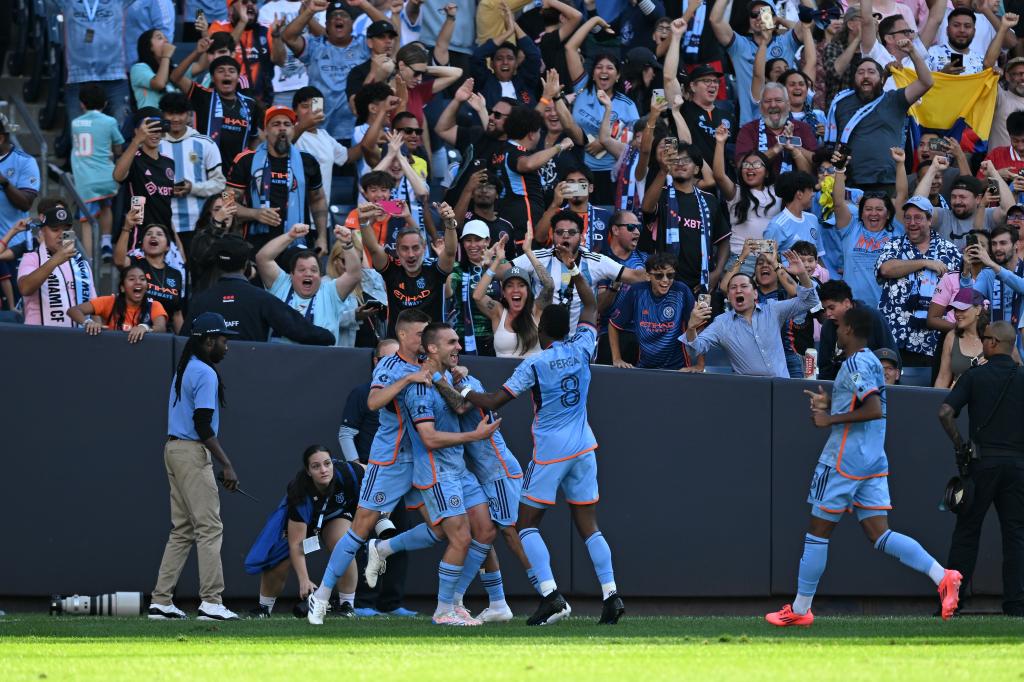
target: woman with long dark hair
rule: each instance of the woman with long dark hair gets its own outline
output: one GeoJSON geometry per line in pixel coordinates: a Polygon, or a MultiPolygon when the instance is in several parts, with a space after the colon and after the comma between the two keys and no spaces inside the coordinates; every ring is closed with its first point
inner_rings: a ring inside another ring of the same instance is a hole
{"type": "Polygon", "coordinates": [[[544,308],[551,303],[554,291],[554,283],[548,271],[535,256],[532,249],[533,235],[532,228],[528,225],[525,239],[523,244],[524,252],[541,282],[542,289],[539,297],[534,297],[529,274],[505,261],[504,254],[507,235],[503,235],[499,241],[486,251],[483,262],[485,270],[472,294],[478,308],[486,314],[492,323],[494,352],[497,357],[526,357],[540,352],[537,322],[544,308]],[[501,303],[488,296],[488,290],[494,277],[501,277],[501,303]],[[492,264],[498,267],[492,270],[492,264]]]}
{"type": "Polygon", "coordinates": [[[593,27],[602,25],[607,29],[607,23],[599,17],[594,17],[582,24],[566,43],[566,59],[569,73],[578,94],[573,104],[573,117],[588,139],[585,158],[586,166],[594,173],[595,179],[591,202],[600,205],[611,204],[614,198],[615,190],[612,172],[617,160],[600,141],[600,129],[605,109],[597,93],[602,92],[611,100],[612,112],[611,137],[628,144],[633,123],[641,117],[636,104],[622,92],[620,61],[611,52],[594,55],[589,72],[585,71],[580,48],[593,27]]]}
{"type": "Polygon", "coordinates": [[[129,75],[137,110],[146,107],[159,107],[159,99],[165,92],[168,86],[171,67],[171,60],[176,48],[166,37],[161,30],[153,28],[144,32],[138,37],[137,48],[139,61],[132,65],[129,75]]]}
{"type": "Polygon", "coordinates": [[[171,386],[168,404],[167,440],[164,446],[164,462],[169,484],[172,528],[163,555],[148,614],[150,620],[185,619],[185,613],[173,605],[172,598],[181,572],[194,544],[197,549],[200,589],[199,620],[235,620],[239,617],[222,604],[222,594],[224,589],[223,570],[220,553],[223,533],[217,484],[211,460],[216,457],[222,469],[219,479],[227,490],[234,491],[238,485],[238,478],[218,439],[220,409],[226,404],[224,385],[215,366],[227,355],[227,337],[236,335],[219,313],[208,312],[198,315],[192,322],[190,336],[179,360],[171,386]]]}
{"type": "Polygon", "coordinates": [[[172,229],[160,224],[149,224],[141,232],[139,248],[128,252],[129,234],[135,231],[135,226],[141,222],[142,217],[140,209],[133,209],[127,214],[125,225],[120,234],[114,250],[114,264],[122,268],[136,266],[142,269],[149,284],[147,294],[149,298],[160,303],[168,316],[172,329],[176,332],[181,329],[185,304],[185,284],[184,269],[175,267],[167,261],[174,241],[174,234],[172,229]]]}
{"type": "Polygon", "coordinates": [[[189,262],[190,285],[194,294],[209,288],[214,278],[214,255],[212,250],[215,243],[225,235],[234,234],[241,238],[242,234],[241,224],[235,221],[237,206],[232,192],[229,190],[223,193],[212,195],[204,203],[196,223],[190,245],[189,262]]]}
{"type": "MultiPolygon", "coordinates": [[[[327,447],[315,444],[306,448],[302,455],[302,467],[288,485],[285,495],[267,521],[245,560],[247,574],[260,574],[259,604],[251,613],[256,618],[269,618],[278,597],[283,589],[291,568],[295,571],[299,586],[299,596],[304,600],[317,586],[311,581],[305,555],[324,549],[328,557],[338,540],[349,531],[357,504],[364,468],[358,461],[346,462],[333,459],[327,447]]],[[[331,607],[344,617],[352,617],[357,581],[357,566],[352,562],[338,584],[338,599],[331,607]]]]}
{"type": "Polygon", "coordinates": [[[138,265],[132,265],[120,271],[119,294],[99,297],[70,308],[67,313],[76,323],[82,325],[88,335],[98,335],[103,328],[128,332],[128,342],[133,344],[141,341],[146,334],[151,331],[163,333],[167,331],[168,315],[160,302],[152,300],[146,295],[149,286],[144,269],[138,265]],[[93,315],[100,317],[102,323],[92,319],[93,315]]]}
{"type": "Polygon", "coordinates": [[[952,334],[946,334],[941,350],[939,371],[933,387],[950,389],[963,373],[972,368],[986,362],[983,350],[982,334],[989,321],[990,316],[988,304],[983,295],[972,288],[961,288],[951,303],[955,322],[952,334]]]}
{"type": "Polygon", "coordinates": [[[720,126],[715,133],[716,148],[712,166],[713,177],[727,203],[732,223],[730,239],[730,257],[726,265],[727,271],[732,269],[743,256],[739,271],[753,276],[757,253],[751,254],[751,248],[744,249],[749,240],[760,240],[771,219],[782,211],[783,205],[774,192],[775,173],[766,154],[756,150],[749,152],[739,160],[738,182],[733,182],[726,169],[725,148],[730,132],[726,126],[720,126]]]}

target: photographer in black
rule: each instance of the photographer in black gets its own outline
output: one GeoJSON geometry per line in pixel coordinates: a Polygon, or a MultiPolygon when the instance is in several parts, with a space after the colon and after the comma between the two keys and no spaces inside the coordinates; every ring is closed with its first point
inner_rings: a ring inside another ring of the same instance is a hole
{"type": "MultiPolygon", "coordinates": [[[[953,507],[957,515],[947,566],[962,573],[964,586],[969,584],[976,564],[981,529],[989,507],[995,505],[1001,528],[1003,544],[1003,612],[1008,615],[1024,616],[1024,420],[1024,370],[1019,369],[1011,357],[1017,336],[1014,327],[1005,321],[986,325],[981,337],[987,363],[970,369],[961,376],[940,407],[939,419],[954,445],[966,491],[961,507],[953,507]],[[964,440],[954,421],[965,404],[968,408],[971,438],[964,440]]],[[[961,586],[961,605],[964,596],[961,586]]]]}

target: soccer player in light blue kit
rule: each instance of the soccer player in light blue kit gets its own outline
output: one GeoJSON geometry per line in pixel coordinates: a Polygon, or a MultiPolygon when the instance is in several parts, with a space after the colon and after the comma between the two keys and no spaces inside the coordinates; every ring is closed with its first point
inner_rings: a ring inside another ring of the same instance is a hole
{"type": "Polygon", "coordinates": [[[499,392],[479,393],[468,386],[459,391],[469,402],[484,409],[495,410],[524,392],[530,391],[534,397],[535,406],[533,459],[525,475],[517,525],[524,550],[535,572],[543,598],[537,610],[527,621],[528,625],[541,625],[555,622],[569,615],[572,609],[559,593],[551,570],[549,553],[538,530],[545,510],[555,504],[557,492],[560,488],[571,508],[574,523],[589,552],[602,589],[604,603],[600,623],[615,624],[625,611],[615,585],[610,548],[596,524],[598,493],[596,456],[597,442],[587,420],[586,402],[590,383],[590,364],[596,345],[596,298],[567,249],[559,245],[557,252],[579,296],[582,306],[576,333],[569,337],[569,315],[566,306],[550,305],[543,312],[538,326],[543,352],[525,359],[499,392]]]}
{"type": "MultiPolygon", "coordinates": [[[[393,510],[396,505],[412,488],[413,474],[413,456],[408,427],[411,421],[401,399],[402,394],[414,383],[430,383],[430,373],[422,370],[416,359],[421,349],[421,335],[431,318],[419,309],[411,308],[400,312],[396,322],[399,350],[395,355],[382,359],[375,367],[367,402],[370,410],[379,410],[380,425],[372,444],[366,473],[362,481],[357,509],[350,529],[334,547],[321,584],[308,596],[308,622],[322,626],[332,589],[376,526],[382,514],[393,510]]],[[[411,541],[427,548],[439,541],[421,524],[427,532],[415,536],[411,541]]]]}
{"type": "Polygon", "coordinates": [[[874,547],[931,578],[938,587],[943,619],[950,619],[957,607],[962,576],[958,571],[945,569],[914,539],[890,530],[887,523],[887,512],[891,507],[887,482],[888,464],[884,448],[886,424],[886,390],[882,365],[866,345],[872,331],[873,318],[864,307],[848,309],[837,326],[837,338],[845,358],[834,382],[831,399],[819,385],[818,392],[804,391],[810,397],[812,417],[815,426],[832,429],[812,478],[808,502],[812,505],[810,523],[800,564],[796,599],[778,611],[766,615],[766,620],[776,626],[810,626],[815,620],[810,608],[819,580],[825,569],[830,535],[845,512],[856,512],[858,520],[874,547]]]}
{"type": "MultiPolygon", "coordinates": [[[[437,606],[433,618],[433,624],[458,626],[480,625],[482,621],[472,618],[467,612],[457,613],[454,606],[454,593],[461,576],[467,571],[471,580],[490,551],[495,535],[495,529],[488,512],[488,498],[474,475],[467,470],[463,446],[473,441],[489,439],[500,425],[500,418],[493,421],[480,420],[471,432],[462,432],[458,414],[450,408],[438,390],[430,385],[414,385],[404,392],[402,399],[416,430],[409,435],[414,453],[413,486],[419,490],[430,524],[441,527],[448,540],[448,545],[439,565],[439,585],[437,606]]],[[[431,323],[422,332],[422,345],[427,357],[424,367],[433,371],[433,382],[440,382],[445,374],[457,365],[460,346],[457,332],[447,323],[431,323]]]]}

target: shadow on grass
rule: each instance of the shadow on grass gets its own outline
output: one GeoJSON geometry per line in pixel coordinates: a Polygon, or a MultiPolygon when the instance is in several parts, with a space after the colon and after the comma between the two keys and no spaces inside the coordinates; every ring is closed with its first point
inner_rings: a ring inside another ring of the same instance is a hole
{"type": "Polygon", "coordinates": [[[330,619],[319,629],[286,615],[269,620],[214,623],[193,621],[175,622],[152,622],[142,619],[80,618],[52,618],[44,615],[10,615],[0,620],[0,647],[35,638],[71,643],[75,640],[215,641],[226,639],[304,640],[308,642],[338,640],[441,640],[460,639],[476,641],[519,639],[541,642],[592,643],[596,639],[612,644],[645,641],[650,644],[692,643],[696,644],[765,642],[794,640],[829,641],[839,644],[956,645],[1012,644],[1024,647],[1024,620],[999,617],[962,618],[945,623],[936,618],[836,617],[819,619],[812,628],[776,629],[758,618],[732,617],[650,617],[626,618],[617,626],[599,626],[592,620],[572,619],[547,628],[526,627],[524,619],[476,628],[439,628],[424,619],[330,619]]]}

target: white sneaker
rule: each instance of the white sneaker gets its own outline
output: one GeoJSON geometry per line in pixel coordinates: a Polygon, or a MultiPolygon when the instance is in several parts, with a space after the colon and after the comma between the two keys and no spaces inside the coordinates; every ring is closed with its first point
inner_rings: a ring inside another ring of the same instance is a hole
{"type": "Polygon", "coordinates": [[[328,601],[318,599],[313,592],[307,599],[307,605],[308,609],[307,618],[308,622],[313,625],[323,625],[328,606],[328,601]]]}
{"type": "Polygon", "coordinates": [[[513,619],[513,613],[507,604],[502,608],[494,608],[489,606],[477,615],[476,619],[484,623],[493,622],[507,622],[513,619]]]}
{"type": "Polygon", "coordinates": [[[369,541],[367,548],[367,564],[364,572],[364,576],[368,585],[371,589],[376,587],[379,576],[383,574],[386,570],[386,560],[380,556],[377,547],[379,540],[373,539],[369,541]]]}
{"type": "Polygon", "coordinates": [[[454,613],[468,625],[476,626],[481,625],[483,622],[473,617],[469,611],[461,604],[456,604],[454,607],[454,613]]]}
{"type": "Polygon", "coordinates": [[[168,605],[163,605],[155,603],[151,603],[148,613],[148,619],[155,620],[170,620],[181,619],[183,620],[188,618],[187,614],[172,604],[168,605]]]}
{"type": "Polygon", "coordinates": [[[200,603],[197,620],[204,621],[216,621],[239,620],[239,616],[225,607],[223,604],[204,602],[200,603]]]}

